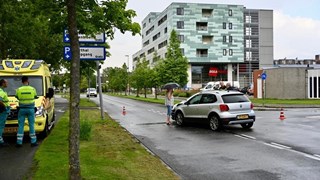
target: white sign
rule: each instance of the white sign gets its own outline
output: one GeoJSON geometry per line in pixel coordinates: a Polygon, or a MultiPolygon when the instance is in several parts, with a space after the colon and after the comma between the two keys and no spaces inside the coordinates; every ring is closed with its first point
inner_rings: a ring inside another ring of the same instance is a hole
{"type": "MultiPolygon", "coordinates": [[[[106,52],[105,47],[96,46],[90,47],[81,46],[80,49],[80,60],[105,60],[106,56],[106,52]]],[[[72,58],[71,47],[69,46],[65,46],[64,49],[64,59],[69,60],[73,59],[72,58]]]]}
{"type": "MultiPolygon", "coordinates": [[[[101,34],[97,34],[93,37],[89,36],[85,34],[78,34],[79,39],[79,43],[105,43],[105,33],[99,33],[101,34]]],[[[67,30],[64,30],[64,43],[70,43],[70,38],[67,30]]]]}

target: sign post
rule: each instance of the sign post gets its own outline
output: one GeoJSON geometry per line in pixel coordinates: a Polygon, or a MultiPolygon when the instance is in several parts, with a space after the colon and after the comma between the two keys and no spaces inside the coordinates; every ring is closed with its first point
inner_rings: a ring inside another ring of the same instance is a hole
{"type": "Polygon", "coordinates": [[[261,75],[261,79],[263,80],[263,105],[264,107],[265,96],[266,82],[267,75],[264,71],[261,75]]]}
{"type": "MultiPolygon", "coordinates": [[[[106,48],[103,46],[80,46],[80,60],[91,60],[96,61],[97,67],[97,73],[98,85],[101,114],[101,118],[103,121],[104,117],[103,105],[102,94],[101,82],[100,73],[100,65],[99,60],[105,60],[106,58],[106,48]]],[[[94,37],[88,36],[84,34],[78,34],[79,38],[79,43],[92,44],[96,45],[97,44],[101,44],[105,43],[105,33],[99,33],[101,34],[96,34],[94,37]]],[[[72,59],[72,55],[71,48],[70,46],[64,46],[64,51],[63,55],[64,59],[69,61],[72,59]]],[[[63,35],[63,39],[64,43],[70,43],[70,40],[69,35],[67,30],[64,30],[63,35]]],[[[89,89],[90,87],[90,81],[89,83],[89,89]]]]}

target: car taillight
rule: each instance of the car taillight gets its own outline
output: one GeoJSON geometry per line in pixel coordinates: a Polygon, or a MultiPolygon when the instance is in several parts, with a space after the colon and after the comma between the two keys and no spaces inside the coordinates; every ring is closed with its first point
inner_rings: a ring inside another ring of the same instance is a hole
{"type": "Polygon", "coordinates": [[[224,104],[220,104],[220,110],[221,112],[226,111],[230,110],[229,109],[228,105],[224,104]]]}
{"type": "Polygon", "coordinates": [[[253,107],[254,107],[252,103],[251,104],[250,108],[253,109],[253,107]]]}

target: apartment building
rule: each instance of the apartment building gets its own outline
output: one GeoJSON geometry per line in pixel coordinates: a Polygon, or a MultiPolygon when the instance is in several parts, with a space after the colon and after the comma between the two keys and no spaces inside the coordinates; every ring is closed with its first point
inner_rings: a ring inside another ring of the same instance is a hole
{"type": "Polygon", "coordinates": [[[142,38],[142,48],[132,56],[133,60],[133,68],[139,59],[146,58],[149,62],[150,66],[153,66],[159,58],[165,58],[170,36],[170,32],[174,29],[177,33],[181,43],[180,47],[183,54],[189,61],[189,66],[188,71],[189,77],[186,87],[191,88],[199,88],[208,82],[213,81],[228,81],[231,83],[235,81],[239,81],[241,86],[249,85],[252,81],[252,74],[253,70],[258,69],[262,66],[273,66],[273,10],[253,10],[247,9],[242,5],[214,4],[182,3],[172,3],[166,9],[161,12],[153,12],[149,13],[142,22],[142,28],[141,32],[142,38]]]}

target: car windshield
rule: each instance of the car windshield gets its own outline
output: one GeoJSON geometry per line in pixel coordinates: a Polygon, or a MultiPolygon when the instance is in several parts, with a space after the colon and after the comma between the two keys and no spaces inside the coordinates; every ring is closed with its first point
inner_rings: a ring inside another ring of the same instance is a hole
{"type": "MultiPolygon", "coordinates": [[[[7,91],[8,96],[15,96],[16,92],[16,89],[23,85],[22,84],[21,80],[22,76],[4,76],[0,77],[8,81],[8,86],[9,87],[5,88],[6,93],[7,91]]],[[[30,85],[34,87],[36,90],[38,96],[43,96],[43,81],[41,76],[28,76],[30,85]]]]}
{"type": "Polygon", "coordinates": [[[223,95],[222,98],[225,104],[226,103],[233,103],[246,102],[250,102],[248,98],[244,95],[240,94],[230,94],[228,95],[223,95]]]}
{"type": "Polygon", "coordinates": [[[89,91],[96,91],[96,89],[94,88],[89,88],[89,91]]]}

